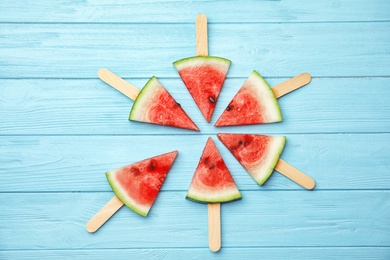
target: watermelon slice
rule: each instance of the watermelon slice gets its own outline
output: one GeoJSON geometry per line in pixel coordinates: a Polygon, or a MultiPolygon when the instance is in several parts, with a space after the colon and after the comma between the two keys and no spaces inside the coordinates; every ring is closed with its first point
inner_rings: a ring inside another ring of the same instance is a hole
{"type": "Polygon", "coordinates": [[[196,170],[193,176],[192,182],[188,191],[186,198],[197,202],[210,203],[215,203],[226,202],[241,199],[241,195],[234,181],[232,176],[224,162],[213,141],[211,138],[209,138],[203,152],[196,170]]]}
{"type": "Polygon", "coordinates": [[[137,97],[134,103],[129,116],[129,120],[130,120],[176,127],[199,131],[199,129],[181,107],[161,84],[154,75],[145,85],[137,97]]]}
{"type": "Polygon", "coordinates": [[[274,168],[278,161],[285,144],[286,138],[285,136],[270,136],[254,134],[229,134],[223,133],[217,135],[219,139],[228,149],[258,184],[261,185],[269,178],[272,173],[274,168]]]}
{"type": "Polygon", "coordinates": [[[179,151],[174,151],[172,152],[160,155],[120,168],[106,172],[106,175],[109,183],[116,195],[124,204],[137,213],[146,217],[152,205],[155,200],[164,181],[179,151]]]}
{"type": "Polygon", "coordinates": [[[282,116],[278,102],[273,93],[272,89],[258,72],[253,71],[238,92],[233,98],[217,121],[215,126],[227,126],[240,125],[259,124],[277,122],[282,121],[282,116]]]}
{"type": "Polygon", "coordinates": [[[230,60],[213,56],[197,56],[178,60],[173,63],[179,74],[194,100],[207,122],[210,122],[211,117],[215,107],[222,87],[231,63],[230,60]]]}

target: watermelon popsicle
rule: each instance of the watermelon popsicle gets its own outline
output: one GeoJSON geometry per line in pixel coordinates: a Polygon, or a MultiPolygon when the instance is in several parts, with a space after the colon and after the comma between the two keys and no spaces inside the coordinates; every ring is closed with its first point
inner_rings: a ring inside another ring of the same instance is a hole
{"type": "Polygon", "coordinates": [[[192,179],[186,198],[192,201],[203,203],[208,203],[208,210],[209,248],[215,252],[219,250],[221,246],[220,213],[220,203],[234,201],[242,198],[242,197],[225,163],[217,149],[212,139],[208,138],[207,142],[203,151],[197,167],[192,179]]]}
{"type": "Polygon", "coordinates": [[[253,71],[230,102],[215,124],[216,127],[245,125],[271,123],[282,121],[282,114],[277,99],[278,98],[311,82],[311,76],[307,73],[303,73],[297,76],[279,84],[271,88],[262,76],[257,71],[253,71]]]}
{"type": "MultiPolygon", "coordinates": [[[[213,252],[217,252],[221,246],[221,235],[220,212],[220,203],[208,203],[208,231],[209,247],[213,252]]],[[[208,56],[208,23],[206,15],[200,13],[196,18],[196,56],[208,56]]]]}
{"type": "Polygon", "coordinates": [[[231,61],[224,58],[213,56],[196,56],[194,57],[184,58],[173,63],[188,90],[202,114],[208,123],[210,121],[214,110],[231,62],[231,61]]]}
{"type": "Polygon", "coordinates": [[[135,100],[129,116],[129,120],[175,127],[198,131],[199,129],[186,113],[178,102],[177,103],[170,94],[154,76],[146,83],[144,87],[140,90],[131,84],[107,69],[103,68],[98,71],[99,78],[131,99],[135,100]]]}
{"type": "MultiPolygon", "coordinates": [[[[186,85],[206,120],[209,122],[217,100],[220,91],[228,69],[230,65],[230,61],[222,58],[212,57],[214,58],[208,58],[208,38],[207,17],[203,14],[199,14],[196,18],[196,55],[200,58],[191,58],[178,61],[174,63],[175,67],[179,70],[179,73],[184,82],[183,76],[185,78],[184,74],[180,73],[181,69],[185,71],[187,67],[191,69],[191,67],[197,68],[200,60],[200,67],[208,67],[212,69],[209,71],[216,71],[220,66],[220,75],[224,76],[218,82],[218,86],[216,87],[207,83],[207,77],[201,75],[200,77],[207,88],[197,85],[193,87],[198,88],[197,93],[202,92],[208,95],[199,95],[199,98],[203,98],[203,100],[199,100],[195,99],[193,94],[187,84],[186,85]],[[190,66],[194,60],[196,65],[197,66],[190,66]]],[[[220,202],[213,200],[215,201],[209,201],[208,206],[208,225],[209,247],[213,252],[217,252],[221,246],[221,235],[220,212],[220,202]]],[[[215,147],[214,143],[212,141],[208,141],[209,147],[214,145],[214,149],[218,155],[219,154],[215,147]]],[[[190,194],[187,194],[187,198],[196,198],[190,194]]],[[[231,177],[230,173],[225,171],[225,175],[230,176],[231,177]]],[[[221,157],[220,158],[216,158],[224,163],[221,157]]],[[[206,76],[210,75],[207,70],[206,71],[206,76]]],[[[208,169],[212,171],[214,166],[208,169]]]]}
{"type": "Polygon", "coordinates": [[[107,179],[111,187],[116,195],[98,212],[89,220],[86,226],[87,231],[92,233],[97,231],[102,225],[124,205],[127,206],[135,212],[145,217],[147,216],[155,200],[178,153],[178,151],[173,151],[171,152],[155,156],[126,166],[110,171],[106,172],[107,179]]]}
{"type": "Polygon", "coordinates": [[[208,123],[210,121],[222,88],[231,63],[231,61],[224,58],[213,56],[208,56],[208,45],[207,22],[207,17],[203,14],[199,14],[196,19],[196,56],[182,59],[175,61],[173,64],[202,114],[208,123]]]}
{"type": "Polygon", "coordinates": [[[274,169],[278,172],[305,188],[309,190],[313,189],[315,186],[315,182],[312,178],[300,171],[281,159],[280,156],[285,145],[286,137],[284,136],[270,136],[255,134],[238,134],[220,133],[216,136],[226,147],[259,185],[263,185],[272,174],[274,169]]]}

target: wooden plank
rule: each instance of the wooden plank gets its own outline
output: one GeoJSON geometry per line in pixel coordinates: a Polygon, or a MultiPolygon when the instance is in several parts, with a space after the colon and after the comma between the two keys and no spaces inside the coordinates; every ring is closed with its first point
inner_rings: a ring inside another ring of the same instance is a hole
{"type": "Polygon", "coordinates": [[[245,248],[228,248],[224,246],[223,250],[219,251],[218,255],[214,254],[207,248],[164,248],[132,249],[103,249],[81,250],[44,250],[0,251],[0,256],[4,259],[35,259],[39,260],[44,259],[67,259],[71,258],[78,259],[115,259],[119,260],[136,259],[142,258],[143,259],[193,259],[195,255],[197,259],[207,259],[212,258],[229,259],[253,259],[259,256],[265,259],[292,260],[292,259],[309,260],[338,259],[375,260],[383,260],[389,257],[390,247],[310,247],[270,248],[259,247],[255,248],[251,247],[245,248]]]}
{"type": "Polygon", "coordinates": [[[20,1],[0,2],[0,22],[68,22],[72,23],[77,22],[117,23],[122,22],[149,23],[184,23],[191,23],[197,14],[204,12],[211,17],[210,22],[302,22],[343,21],[381,21],[390,19],[388,11],[390,7],[389,2],[385,0],[379,1],[362,0],[320,1],[301,0],[285,1],[242,1],[238,3],[233,1],[198,1],[192,2],[171,0],[161,1],[130,1],[121,0],[112,5],[112,1],[107,0],[92,4],[88,2],[64,0],[59,4],[52,1],[20,1]]]}
{"type": "Polygon", "coordinates": [[[97,2],[64,0],[60,1],[0,1],[0,177],[0,259],[135,258],[212,258],[278,259],[390,259],[390,195],[388,170],[390,166],[390,108],[388,104],[390,60],[390,1],[380,0],[297,1],[175,1],[102,1],[97,2]],[[210,53],[232,59],[233,64],[213,120],[217,118],[252,69],[256,69],[276,84],[288,77],[307,71],[315,77],[311,84],[280,99],[284,120],[282,124],[217,129],[205,123],[182,84],[170,62],[193,54],[195,34],[194,17],[201,12],[209,16],[210,53]],[[207,247],[207,206],[186,201],[184,197],[206,138],[218,131],[287,134],[287,146],[281,157],[317,180],[315,191],[305,191],[279,174],[274,174],[263,188],[256,185],[227,150],[216,142],[245,198],[241,201],[222,205],[222,217],[224,248],[213,256],[207,247]],[[113,195],[104,176],[104,171],[162,152],[180,148],[180,154],[149,217],[145,219],[124,208],[98,232],[92,235],[84,231],[85,223],[113,195]],[[201,127],[202,133],[193,134],[188,131],[127,122],[127,118],[132,102],[112,91],[107,91],[97,79],[97,71],[103,65],[141,87],[152,74],[162,78],[174,96],[201,127]]]}
{"type": "MultiPolygon", "coordinates": [[[[122,77],[149,77],[154,74],[158,77],[178,77],[172,65],[172,61],[194,55],[195,39],[195,24],[3,24],[0,28],[0,61],[0,78],[95,78],[98,68],[106,67],[122,77]]],[[[233,60],[228,77],[247,77],[252,70],[256,69],[265,77],[291,77],[304,72],[309,72],[313,77],[324,76],[389,76],[390,67],[389,34],[384,33],[390,31],[390,22],[357,23],[320,23],[262,24],[253,23],[243,24],[210,24],[208,29],[209,35],[209,53],[233,60]]]]}
{"type": "MultiPolygon", "coordinates": [[[[168,79],[162,78],[161,82],[181,105],[201,130],[201,134],[212,134],[225,131],[232,132],[273,133],[281,134],[290,133],[345,133],[368,132],[373,133],[388,132],[390,128],[390,103],[383,97],[390,96],[390,78],[314,78],[310,84],[279,99],[284,119],[281,123],[240,127],[213,128],[213,125],[246,78],[230,78],[226,80],[215,111],[210,124],[207,124],[184,85],[180,78],[168,79]]],[[[129,99],[99,80],[21,80],[0,80],[0,110],[3,114],[0,118],[0,135],[49,134],[119,134],[123,135],[134,134],[172,134],[176,135],[191,134],[188,130],[167,127],[128,121],[128,116],[133,104],[129,99]]],[[[148,79],[126,79],[137,86],[142,87],[148,79]]],[[[287,79],[285,78],[266,78],[271,85],[275,85],[287,79]]]]}
{"type": "MultiPolygon", "coordinates": [[[[136,249],[149,248],[186,248],[207,247],[207,206],[189,201],[185,199],[185,192],[178,191],[174,192],[161,192],[147,218],[138,215],[125,207],[117,212],[97,233],[89,234],[84,227],[89,218],[113,195],[109,192],[97,193],[0,193],[0,229],[2,250],[63,249],[97,249],[132,248],[136,249]]],[[[322,247],[347,246],[363,247],[378,246],[389,247],[390,243],[388,219],[390,218],[390,191],[279,191],[263,192],[258,191],[242,191],[243,200],[221,205],[224,247],[307,247],[318,246],[322,247]]]]}
{"type": "MultiPolygon", "coordinates": [[[[40,192],[44,191],[55,192],[62,191],[75,192],[106,191],[112,195],[111,190],[104,173],[109,170],[117,168],[161,153],[178,150],[179,154],[161,190],[174,190],[187,191],[208,135],[171,136],[167,135],[155,135],[152,136],[0,136],[0,173],[1,177],[0,188],[1,192],[40,192]]],[[[281,158],[313,178],[316,182],[315,190],[382,189],[388,189],[390,185],[390,175],[386,174],[390,166],[390,134],[342,134],[328,135],[315,134],[311,135],[287,135],[287,142],[281,158]]],[[[213,136],[215,142],[234,178],[240,190],[303,190],[300,186],[280,174],[274,173],[262,187],[258,186],[226,148],[213,136]]]]}

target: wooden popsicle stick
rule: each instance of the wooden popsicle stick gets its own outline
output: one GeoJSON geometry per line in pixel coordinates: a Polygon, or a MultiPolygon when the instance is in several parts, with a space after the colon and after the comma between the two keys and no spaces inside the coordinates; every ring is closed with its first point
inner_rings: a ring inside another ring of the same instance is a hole
{"type": "MultiPolygon", "coordinates": [[[[220,208],[220,203],[208,203],[208,229],[209,243],[209,247],[211,251],[216,252],[221,248],[221,241],[220,208]]],[[[196,18],[196,56],[208,56],[208,38],[207,21],[207,17],[203,14],[199,14],[196,18]]]]}
{"type": "Polygon", "coordinates": [[[272,87],[272,91],[273,91],[276,98],[278,98],[295,90],[306,85],[311,82],[311,75],[308,73],[303,73],[299,75],[285,81],[277,85],[272,87]]]}
{"type": "Polygon", "coordinates": [[[109,70],[105,68],[101,68],[98,72],[98,77],[109,85],[128,97],[133,100],[135,100],[139,94],[140,90],[133,85],[126,81],[109,70]]]}
{"type": "Polygon", "coordinates": [[[220,212],[220,203],[208,203],[208,229],[209,243],[209,247],[211,251],[216,252],[220,250],[221,246],[221,233],[220,212]]]}
{"type": "Polygon", "coordinates": [[[278,172],[295,182],[305,188],[309,190],[312,190],[315,186],[315,181],[309,176],[305,174],[286,162],[281,159],[279,159],[274,169],[278,172]]]}
{"type": "Polygon", "coordinates": [[[95,232],[112,216],[124,205],[122,201],[115,195],[105,206],[101,209],[90,219],[86,225],[86,230],[91,233],[95,232]]]}
{"type": "Polygon", "coordinates": [[[198,14],[196,18],[196,55],[199,56],[208,56],[208,38],[207,23],[207,19],[206,15],[202,14],[198,14]]]}

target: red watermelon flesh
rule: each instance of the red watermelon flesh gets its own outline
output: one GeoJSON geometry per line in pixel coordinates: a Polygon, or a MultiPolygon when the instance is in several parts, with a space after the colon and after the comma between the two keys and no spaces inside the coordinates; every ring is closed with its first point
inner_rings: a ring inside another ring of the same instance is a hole
{"type": "Polygon", "coordinates": [[[210,137],[207,142],[194,175],[189,189],[186,198],[194,201],[206,203],[215,203],[226,202],[241,199],[241,195],[234,181],[232,176],[224,162],[213,141],[210,137]]]}
{"type": "Polygon", "coordinates": [[[278,122],[282,121],[282,116],[278,102],[273,93],[272,90],[266,81],[262,78],[260,74],[254,71],[252,73],[228,105],[214,126],[226,126],[243,125],[258,124],[278,122]]]}
{"type": "Polygon", "coordinates": [[[223,133],[217,135],[219,139],[228,149],[246,170],[255,180],[260,186],[270,177],[284,147],[286,138],[283,136],[270,136],[254,134],[229,134],[223,133]]]}
{"type": "Polygon", "coordinates": [[[211,117],[214,110],[227,73],[231,62],[228,60],[223,58],[211,56],[197,56],[179,60],[173,63],[179,74],[194,100],[207,122],[210,122],[211,117]]]}
{"type": "Polygon", "coordinates": [[[128,119],[130,120],[176,127],[199,131],[199,129],[182,108],[156,78],[152,77],[146,84],[139,94],[134,103],[128,119]]]}
{"type": "Polygon", "coordinates": [[[120,200],[131,209],[142,216],[147,216],[150,209],[157,196],[162,185],[179,151],[174,151],[172,152],[160,155],[140,161],[130,165],[106,172],[106,176],[112,189],[120,200]]]}

